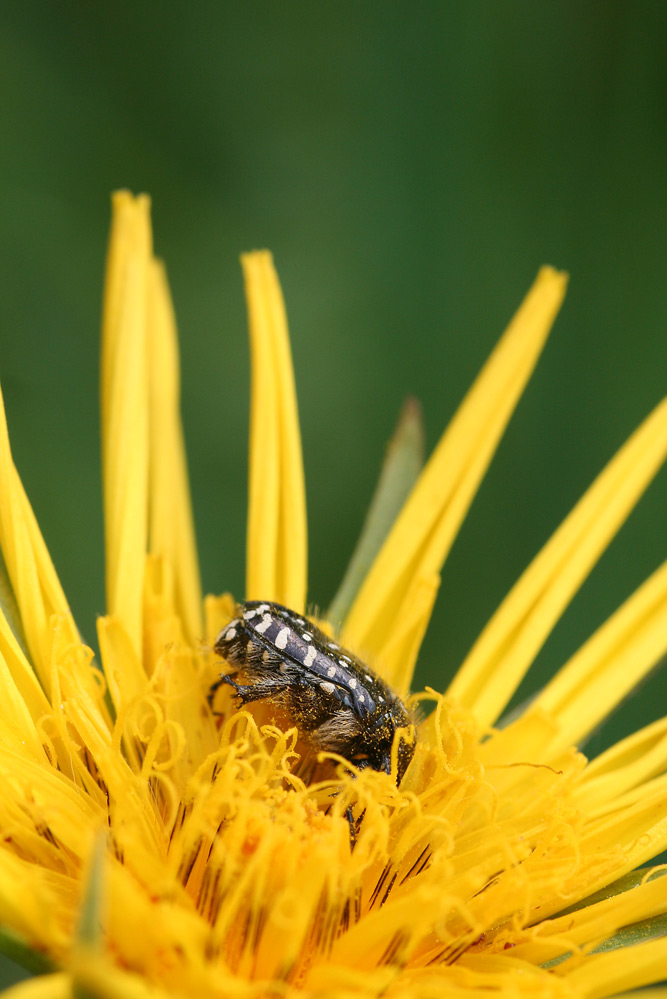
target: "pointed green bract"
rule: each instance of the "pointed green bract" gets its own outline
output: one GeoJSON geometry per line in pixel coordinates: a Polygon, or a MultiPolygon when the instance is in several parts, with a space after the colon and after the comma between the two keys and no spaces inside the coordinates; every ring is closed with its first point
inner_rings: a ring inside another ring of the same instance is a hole
{"type": "Polygon", "coordinates": [[[667,868],[657,868],[651,872],[644,868],[640,868],[624,875],[593,894],[581,899],[576,903],[559,912],[556,919],[597,903],[620,895],[640,885],[667,875],[667,868]]]}
{"type": "Polygon", "coordinates": [[[34,974],[43,974],[53,970],[55,966],[44,953],[31,947],[22,935],[5,925],[0,927],[0,952],[14,962],[34,974]]]}
{"type": "Polygon", "coordinates": [[[667,937],[667,915],[664,914],[643,920],[622,928],[618,932],[594,949],[591,953],[599,953],[635,945],[641,943],[645,943],[650,940],[663,938],[667,937]]]}
{"type": "MultiPolygon", "coordinates": [[[[642,920],[622,928],[590,952],[592,954],[598,954],[632,946],[667,937],[667,915],[663,914],[648,919],[642,920]]],[[[574,952],[570,951],[545,963],[543,967],[548,970],[557,966],[573,956],[574,952]]]]}
{"type": "Polygon", "coordinates": [[[336,625],[343,621],[375,557],[379,551],[405,501],[418,477],[424,462],[424,430],[421,408],[417,400],[411,397],[404,403],[396,428],[388,446],[380,474],[360,536],[343,579],[326,615],[327,619],[336,625]]]}
{"type": "Polygon", "coordinates": [[[76,944],[77,948],[92,950],[98,947],[103,934],[102,923],[105,889],[104,883],[105,877],[105,864],[107,845],[106,835],[100,835],[95,843],[90,861],[90,865],[76,934],[76,944]]]}

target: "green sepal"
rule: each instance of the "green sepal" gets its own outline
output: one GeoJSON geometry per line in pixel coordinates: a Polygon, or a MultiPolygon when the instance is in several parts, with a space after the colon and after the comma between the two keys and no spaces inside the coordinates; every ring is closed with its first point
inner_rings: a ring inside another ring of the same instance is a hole
{"type": "Polygon", "coordinates": [[[35,974],[45,974],[57,970],[56,966],[44,952],[36,949],[20,934],[11,928],[0,926],[0,952],[26,970],[35,974]]]}
{"type": "Polygon", "coordinates": [[[98,837],[93,849],[75,937],[75,948],[89,950],[99,950],[104,937],[103,918],[105,895],[105,874],[107,843],[106,833],[102,833],[98,837]]]}
{"type": "Polygon", "coordinates": [[[598,953],[631,946],[667,936],[667,914],[661,914],[648,919],[639,921],[622,928],[594,949],[592,953],[598,953]]]}
{"type": "Polygon", "coordinates": [[[72,966],[72,999],[99,999],[84,983],[78,980],[76,955],[85,952],[89,954],[101,954],[104,946],[105,934],[103,923],[105,900],[105,885],[107,840],[106,833],[101,833],[93,848],[76,932],[72,966]]]}
{"type": "Polygon", "coordinates": [[[424,463],[424,431],[420,405],[416,399],[409,397],[403,405],[395,431],[388,445],[381,471],[361,533],[350,562],[337,592],[326,614],[327,619],[336,625],[344,620],[374,559],[379,551],[417,479],[424,463]]]}
{"type": "Polygon", "coordinates": [[[100,999],[99,995],[95,994],[82,985],[72,982],[72,999],[100,999]]]}

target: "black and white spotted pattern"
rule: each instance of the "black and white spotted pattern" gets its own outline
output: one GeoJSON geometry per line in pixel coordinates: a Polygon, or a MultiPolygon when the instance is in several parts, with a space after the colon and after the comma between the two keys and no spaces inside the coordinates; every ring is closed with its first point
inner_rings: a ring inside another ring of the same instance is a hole
{"type": "MultiPolygon", "coordinates": [[[[272,700],[286,708],[301,731],[316,748],[340,753],[356,765],[391,772],[391,752],[396,731],[411,728],[411,719],[401,700],[372,669],[325,634],[306,618],[280,605],[266,601],[250,601],[237,607],[235,618],[226,625],[216,639],[215,649],[233,668],[233,672],[223,674],[212,690],[210,697],[222,683],[232,686],[242,704],[255,700],[272,700]]],[[[401,779],[415,751],[411,736],[406,730],[397,745],[397,781],[401,779]]]]}

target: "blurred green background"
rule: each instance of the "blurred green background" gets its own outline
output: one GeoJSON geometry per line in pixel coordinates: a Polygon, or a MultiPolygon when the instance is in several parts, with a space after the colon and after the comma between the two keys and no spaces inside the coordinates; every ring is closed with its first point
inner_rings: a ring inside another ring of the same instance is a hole
{"type": "MultiPolygon", "coordinates": [[[[663,3],[589,2],[306,3],[121,2],[113,4],[8,2],[0,7],[2,142],[0,369],[15,457],[83,634],[95,642],[95,616],[104,610],[97,387],[99,317],[111,189],[123,186],[153,194],[156,248],[167,261],[181,332],[184,416],[205,589],[243,592],[249,374],[239,252],[266,245],[274,251],[287,302],[303,429],[310,530],[310,600],[324,607],[330,601],[352,550],[397,413],[408,392],[422,400],[430,449],[544,261],[569,270],[572,282],[562,315],[444,570],[442,587],[417,678],[442,688],[511,584],[603,465],[667,390],[665,235],[667,231],[667,8],[663,3]]],[[[535,689],[667,555],[667,477],[663,472],[581,591],[544,650],[521,695],[535,689]]],[[[624,707],[592,748],[664,712],[664,673],[624,707]]]]}

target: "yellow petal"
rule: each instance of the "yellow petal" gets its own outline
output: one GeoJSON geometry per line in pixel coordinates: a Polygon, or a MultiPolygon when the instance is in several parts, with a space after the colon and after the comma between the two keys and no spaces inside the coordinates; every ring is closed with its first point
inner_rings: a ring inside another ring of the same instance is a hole
{"type": "Polygon", "coordinates": [[[568,981],[574,990],[590,999],[595,999],[663,980],[667,971],[667,938],[625,948],[606,953],[594,954],[584,959],[575,956],[554,969],[554,973],[567,975],[568,981]],[[580,967],[575,966],[581,961],[580,967]]]}
{"type": "MultiPolygon", "coordinates": [[[[667,801],[667,774],[663,774],[631,787],[627,790],[619,793],[614,798],[596,802],[592,800],[587,806],[587,812],[590,819],[602,819],[613,813],[618,813],[623,810],[629,813],[631,809],[643,808],[648,801],[661,805],[667,801]]],[[[665,831],[656,826],[656,832],[661,842],[665,835],[665,831]]],[[[651,854],[645,857],[645,860],[652,859],[662,848],[658,848],[651,854]]],[[[652,822],[655,816],[646,815],[648,819],[652,822]]],[[[582,800],[580,794],[578,800],[582,800]]]]}
{"type": "Polygon", "coordinates": [[[236,604],[232,594],[226,593],[219,597],[207,595],[204,600],[205,628],[206,643],[212,648],[218,635],[222,629],[234,616],[236,604]]]}
{"type": "MultiPolygon", "coordinates": [[[[34,758],[45,762],[43,746],[36,727],[35,720],[17,686],[5,660],[4,656],[0,653],[0,739],[5,746],[9,746],[16,751],[21,747],[34,758]]],[[[49,706],[39,686],[31,700],[36,705],[41,704],[42,708],[37,717],[47,713],[49,706]]]]}
{"type": "Polygon", "coordinates": [[[107,616],[98,618],[97,625],[98,640],[105,674],[113,702],[117,709],[141,693],[145,688],[147,677],[143,664],[122,622],[116,617],[107,616]]]}
{"type": "Polygon", "coordinates": [[[3,794],[0,806],[4,829],[9,830],[19,850],[32,861],[47,865],[56,857],[69,868],[69,873],[74,873],[78,868],[71,858],[80,855],[91,836],[93,823],[103,823],[106,818],[102,808],[61,773],[53,768],[45,766],[43,761],[32,761],[4,749],[0,754],[0,771],[3,781],[3,794]],[[58,852],[63,845],[71,855],[65,862],[58,852]],[[48,827],[50,839],[42,834],[48,827]]]}
{"type": "Polygon", "coordinates": [[[593,760],[586,769],[575,795],[580,800],[585,801],[588,807],[607,802],[660,773],[667,767],[667,718],[663,718],[633,734],[616,744],[593,760]]]}
{"type": "MultiPolygon", "coordinates": [[[[95,954],[85,958],[80,956],[76,963],[75,972],[72,976],[72,999],[191,999],[182,992],[171,988],[164,990],[147,981],[138,974],[119,969],[108,960],[100,959],[99,955],[95,954]]],[[[24,999],[19,993],[15,999],[24,999]]],[[[60,999],[60,995],[56,995],[52,999],[60,999]]],[[[34,999],[42,999],[41,996],[34,999]]]]}
{"type": "Polygon", "coordinates": [[[183,623],[185,634],[191,642],[200,640],[203,634],[201,589],[183,434],[179,408],[180,380],[176,324],[165,271],[161,262],[153,261],[149,270],[148,347],[149,351],[150,407],[150,486],[149,509],[149,551],[164,558],[169,562],[173,579],[175,607],[183,623]]]}
{"type": "MultiPolygon", "coordinates": [[[[21,623],[31,660],[29,664],[4,615],[0,612],[0,648],[13,679],[35,722],[44,712],[44,701],[37,682],[31,675],[33,668],[47,697],[52,697],[54,680],[64,664],[56,648],[61,648],[60,639],[65,634],[65,644],[73,647],[80,646],[80,640],[64,594],[11,455],[3,401],[0,395],[0,544],[20,615],[21,623]]],[[[106,712],[101,701],[101,693],[87,662],[76,656],[69,656],[65,672],[106,717],[106,712]]]]}
{"type": "MultiPolygon", "coordinates": [[[[5,850],[0,853],[0,915],[3,925],[9,927],[25,940],[26,944],[52,961],[58,960],[68,948],[70,941],[66,926],[68,904],[67,895],[71,893],[71,886],[69,877],[59,872],[45,871],[33,858],[40,858],[37,850],[33,850],[33,857],[29,863],[5,850]]],[[[34,830],[31,843],[26,831],[21,829],[20,844],[23,849],[32,847],[39,838],[34,830]]],[[[7,820],[7,804],[3,803],[5,813],[2,820],[7,820]]]]}
{"type": "Polygon", "coordinates": [[[667,650],[667,561],[605,622],[541,692],[534,703],[550,713],[560,725],[559,737],[554,741],[554,749],[578,742],[598,725],[646,674],[667,650]]]}
{"type": "Polygon", "coordinates": [[[561,614],[644,491],[667,455],[667,401],[663,401],[644,422],[609,463],[514,586],[479,637],[447,692],[470,708],[482,724],[491,724],[501,713],[561,614]]]}
{"type": "MultiPolygon", "coordinates": [[[[515,999],[576,999],[583,999],[583,995],[572,991],[567,981],[562,983],[550,973],[513,958],[514,957],[497,954],[476,954],[464,955],[455,966],[457,973],[454,979],[465,988],[456,993],[456,999],[481,999],[492,996],[515,999]]],[[[449,998],[446,988],[436,992],[432,990],[424,994],[424,999],[445,994],[449,998]]]]}
{"type": "Polygon", "coordinates": [[[277,601],[300,612],[305,611],[307,578],[307,546],[305,490],[297,407],[285,309],[282,294],[271,256],[267,251],[258,251],[242,256],[248,309],[251,352],[251,394],[246,598],[277,601]]]}
{"type": "Polygon", "coordinates": [[[666,883],[659,877],[596,903],[583,906],[562,916],[546,920],[525,932],[528,939],[525,943],[518,942],[512,951],[514,957],[536,964],[543,964],[576,949],[584,947],[590,950],[601,945],[624,926],[665,913],[667,906],[666,883]]]}
{"type": "Polygon", "coordinates": [[[0,612],[0,659],[3,663],[0,700],[3,704],[12,706],[9,712],[15,719],[20,718],[24,710],[28,712],[34,723],[49,711],[49,703],[33,669],[5,617],[0,612]],[[13,702],[18,695],[24,706],[19,709],[13,702]]]}
{"type": "MultiPolygon", "coordinates": [[[[45,689],[49,690],[49,636],[50,619],[53,614],[69,614],[69,608],[12,458],[3,400],[0,393],[0,534],[0,543],[15,596],[28,648],[36,671],[45,689]]],[[[9,641],[9,626],[4,629],[9,641]]]]}
{"type": "Polygon", "coordinates": [[[70,975],[62,972],[52,974],[44,975],[28,979],[13,986],[0,993],[0,999],[72,999],[73,993],[70,975]]]}
{"type": "MultiPolygon", "coordinates": [[[[591,894],[652,859],[667,847],[667,817],[665,810],[667,783],[666,779],[660,779],[628,795],[626,801],[621,798],[608,804],[606,813],[590,818],[579,845],[581,851],[601,858],[616,851],[619,856],[613,869],[601,868],[596,875],[594,865],[591,870],[592,875],[587,882],[586,894],[591,894]]],[[[555,898],[552,903],[545,905],[540,914],[546,917],[558,911],[562,904],[555,898]]],[[[591,808],[591,815],[595,814],[596,808],[591,808]]]]}
{"type": "Polygon", "coordinates": [[[425,574],[414,582],[412,599],[402,612],[400,619],[381,651],[381,662],[383,674],[387,676],[392,687],[403,697],[409,692],[416,662],[422,642],[428,626],[440,584],[440,574],[433,573],[430,577],[425,574]]]}
{"type": "Polygon", "coordinates": [[[565,293],[566,276],[546,267],[541,270],[536,281],[458,411],[427,464],[369,572],[345,622],[342,641],[377,661],[377,666],[391,683],[400,675],[403,686],[413,663],[407,667],[390,651],[394,637],[405,619],[414,619],[418,646],[423,625],[422,615],[414,610],[423,586],[437,576],[510,417],[537,360],[565,293]]]}
{"type": "Polygon", "coordinates": [[[103,313],[101,395],[107,610],[121,621],[136,651],[141,651],[141,625],[145,559],[147,542],[149,398],[147,338],[148,280],[152,248],[148,197],[142,196],[135,199],[127,192],[118,192],[113,199],[113,217],[108,254],[103,313]]]}

